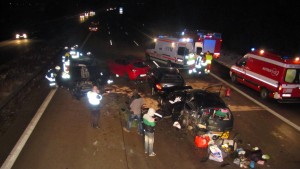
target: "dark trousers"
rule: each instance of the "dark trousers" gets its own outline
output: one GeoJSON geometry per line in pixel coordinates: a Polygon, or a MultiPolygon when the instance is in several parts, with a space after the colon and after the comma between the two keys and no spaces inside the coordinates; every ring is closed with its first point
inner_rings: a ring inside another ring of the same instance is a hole
{"type": "Polygon", "coordinates": [[[99,125],[98,124],[100,117],[100,110],[91,110],[91,117],[92,123],[92,127],[98,127],[99,125]]]}

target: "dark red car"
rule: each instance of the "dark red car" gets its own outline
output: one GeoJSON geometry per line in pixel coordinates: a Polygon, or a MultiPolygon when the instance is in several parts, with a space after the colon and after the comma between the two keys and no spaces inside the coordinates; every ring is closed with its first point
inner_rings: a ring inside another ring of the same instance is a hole
{"type": "Polygon", "coordinates": [[[131,80],[144,80],[147,78],[147,74],[150,68],[150,66],[146,64],[143,60],[130,58],[124,57],[125,58],[120,58],[110,61],[109,61],[108,65],[111,72],[113,74],[117,75],[121,77],[124,76],[129,76],[127,77],[131,80]]]}

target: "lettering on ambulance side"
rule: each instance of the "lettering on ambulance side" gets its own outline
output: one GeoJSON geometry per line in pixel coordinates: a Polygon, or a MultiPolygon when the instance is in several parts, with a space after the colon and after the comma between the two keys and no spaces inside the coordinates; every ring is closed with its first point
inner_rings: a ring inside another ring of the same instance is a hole
{"type": "Polygon", "coordinates": [[[267,72],[271,73],[272,76],[278,76],[279,72],[280,71],[275,68],[271,69],[266,67],[262,67],[262,71],[263,70],[267,72]]]}

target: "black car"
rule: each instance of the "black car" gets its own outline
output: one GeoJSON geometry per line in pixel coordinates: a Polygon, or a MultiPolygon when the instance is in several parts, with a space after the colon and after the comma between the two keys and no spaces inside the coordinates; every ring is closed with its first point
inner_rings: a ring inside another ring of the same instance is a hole
{"type": "Polygon", "coordinates": [[[185,86],[185,81],[178,69],[171,67],[158,67],[151,69],[148,73],[148,77],[147,77],[151,90],[151,95],[156,95],[160,96],[167,92],[171,87],[180,86],[185,86]]]}
{"type": "Polygon", "coordinates": [[[74,97],[79,98],[83,96],[89,91],[92,89],[93,85],[100,87],[100,88],[103,93],[105,89],[105,85],[109,84],[113,82],[110,74],[108,70],[109,69],[101,69],[95,64],[95,60],[92,58],[85,58],[81,59],[71,60],[70,72],[71,76],[71,90],[74,97]]]}
{"type": "Polygon", "coordinates": [[[197,89],[188,89],[186,90],[176,91],[169,93],[162,107],[162,111],[165,113],[170,113],[174,122],[179,122],[181,128],[184,128],[190,126],[194,129],[195,132],[203,131],[204,132],[211,131],[218,132],[231,131],[233,127],[233,120],[234,120],[232,112],[219,95],[218,93],[211,92],[207,90],[197,89]]]}

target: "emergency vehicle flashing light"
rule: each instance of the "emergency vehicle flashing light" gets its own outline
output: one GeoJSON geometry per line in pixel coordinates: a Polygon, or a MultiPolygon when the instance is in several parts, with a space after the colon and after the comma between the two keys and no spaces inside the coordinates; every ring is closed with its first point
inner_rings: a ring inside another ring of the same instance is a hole
{"type": "Polygon", "coordinates": [[[204,35],[204,38],[212,38],[212,36],[210,35],[206,36],[208,35],[204,35]]]}
{"type": "Polygon", "coordinates": [[[181,42],[192,42],[194,41],[190,38],[182,38],[178,40],[181,42]]]}
{"type": "Polygon", "coordinates": [[[259,54],[260,52],[260,54],[264,54],[265,51],[264,50],[260,50],[259,54]]]}

